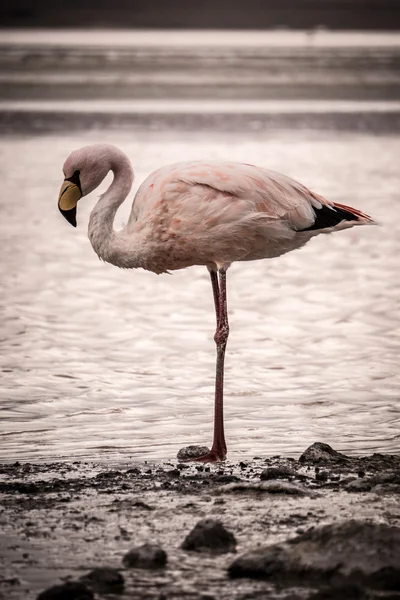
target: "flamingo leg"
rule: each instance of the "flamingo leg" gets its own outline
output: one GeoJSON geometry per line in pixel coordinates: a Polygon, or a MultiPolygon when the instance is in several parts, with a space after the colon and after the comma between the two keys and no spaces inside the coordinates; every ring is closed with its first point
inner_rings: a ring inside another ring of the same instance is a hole
{"type": "Polygon", "coordinates": [[[212,447],[210,452],[206,455],[200,457],[194,460],[201,462],[216,462],[224,460],[226,456],[227,450],[224,433],[223,410],[223,399],[224,367],[225,353],[229,332],[229,327],[227,311],[226,276],[226,269],[222,267],[219,271],[219,283],[217,273],[211,271],[210,273],[213,289],[217,321],[216,333],[214,337],[217,351],[214,414],[214,434],[212,447]]]}
{"type": "Polygon", "coordinates": [[[219,312],[219,304],[220,292],[218,280],[218,275],[216,271],[210,271],[210,276],[212,285],[214,302],[215,308],[216,318],[217,324],[218,326],[219,312]]]}

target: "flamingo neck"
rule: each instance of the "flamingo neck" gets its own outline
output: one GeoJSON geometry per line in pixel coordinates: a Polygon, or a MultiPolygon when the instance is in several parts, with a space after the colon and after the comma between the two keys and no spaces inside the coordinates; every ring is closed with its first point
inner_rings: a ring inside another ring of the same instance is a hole
{"type": "Polygon", "coordinates": [[[92,247],[100,259],[120,267],[132,267],[139,262],[135,254],[135,249],[133,243],[128,244],[123,233],[117,233],[113,227],[116,212],[131,190],[134,176],[131,164],[128,158],[124,155],[119,155],[116,160],[112,160],[110,166],[114,176],[112,183],[106,192],[102,195],[91,213],[89,223],[88,234],[92,247]]]}

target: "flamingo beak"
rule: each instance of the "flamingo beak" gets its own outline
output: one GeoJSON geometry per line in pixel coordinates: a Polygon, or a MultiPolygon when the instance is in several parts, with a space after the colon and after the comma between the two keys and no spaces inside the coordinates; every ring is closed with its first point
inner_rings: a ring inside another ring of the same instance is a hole
{"type": "Polygon", "coordinates": [[[58,207],[61,213],[66,220],[72,225],[76,227],[77,223],[76,218],[76,208],[78,200],[82,197],[82,193],[79,186],[75,183],[67,179],[66,179],[63,184],[60,191],[58,202],[58,207]]]}

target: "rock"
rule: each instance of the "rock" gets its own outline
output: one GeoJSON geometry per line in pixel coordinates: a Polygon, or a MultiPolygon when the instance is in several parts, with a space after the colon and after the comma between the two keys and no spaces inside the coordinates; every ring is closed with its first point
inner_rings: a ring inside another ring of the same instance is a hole
{"type": "Polygon", "coordinates": [[[238,494],[243,493],[258,493],[281,494],[295,495],[299,496],[310,495],[317,495],[314,491],[308,490],[300,485],[276,480],[267,481],[258,483],[249,482],[231,483],[220,487],[217,491],[220,493],[234,493],[238,494]]]}
{"type": "Polygon", "coordinates": [[[332,447],[327,444],[319,442],[316,442],[306,449],[300,457],[298,462],[305,463],[313,464],[324,463],[331,463],[346,462],[350,460],[347,456],[334,450],[332,447]]]}
{"type": "Polygon", "coordinates": [[[124,579],[121,573],[116,569],[108,567],[98,567],[88,573],[80,578],[82,582],[86,584],[96,592],[102,593],[122,593],[124,586],[124,579]]]}
{"type": "Polygon", "coordinates": [[[398,484],[377,484],[379,485],[375,485],[372,489],[372,492],[380,494],[390,494],[388,493],[400,494],[400,485],[398,484]]]}
{"type": "Polygon", "coordinates": [[[290,477],[294,477],[296,472],[286,467],[270,467],[263,470],[260,475],[260,479],[263,481],[267,480],[286,479],[290,477]]]}
{"type": "Polygon", "coordinates": [[[390,471],[389,472],[385,472],[376,474],[374,475],[370,478],[373,483],[374,486],[380,484],[400,484],[400,472],[396,472],[390,471]]]}
{"type": "Polygon", "coordinates": [[[124,566],[134,568],[150,569],[157,568],[161,568],[165,566],[167,562],[167,554],[161,547],[155,544],[145,544],[143,545],[132,549],[126,554],[125,554],[122,560],[124,566]]]}
{"type": "Polygon", "coordinates": [[[178,469],[173,469],[166,471],[166,475],[171,478],[176,478],[180,477],[180,470],[178,469]]]}
{"type": "Polygon", "coordinates": [[[310,529],[303,534],[280,544],[258,548],[239,557],[230,565],[228,572],[231,577],[247,577],[269,579],[284,585],[334,585],[343,584],[362,585],[385,590],[397,590],[400,585],[400,528],[379,524],[352,520],[346,522],[332,524],[310,529]]]}
{"type": "Polygon", "coordinates": [[[43,591],[37,596],[37,600],[93,600],[94,598],[93,592],[83,583],[79,582],[67,582],[67,583],[56,585],[43,591]]]}
{"type": "Polygon", "coordinates": [[[209,453],[210,449],[208,447],[202,446],[192,445],[180,449],[177,455],[178,460],[182,461],[186,461],[195,459],[205,455],[209,453]]]}
{"type": "Polygon", "coordinates": [[[308,600],[368,600],[371,598],[370,594],[359,586],[350,584],[348,585],[340,585],[334,586],[328,589],[321,590],[316,593],[309,596],[308,600]]]}
{"type": "Polygon", "coordinates": [[[326,471],[323,471],[316,473],[315,480],[321,482],[327,482],[328,480],[328,472],[326,471]]]}
{"type": "Polygon", "coordinates": [[[351,492],[365,492],[370,491],[372,486],[371,482],[367,479],[361,478],[363,479],[357,479],[349,482],[345,487],[346,491],[351,492]]]}
{"type": "Polygon", "coordinates": [[[191,532],[186,537],[182,544],[181,548],[188,551],[205,552],[210,552],[215,554],[219,554],[236,551],[236,540],[233,534],[227,530],[221,522],[213,519],[205,519],[198,522],[191,532]]]}

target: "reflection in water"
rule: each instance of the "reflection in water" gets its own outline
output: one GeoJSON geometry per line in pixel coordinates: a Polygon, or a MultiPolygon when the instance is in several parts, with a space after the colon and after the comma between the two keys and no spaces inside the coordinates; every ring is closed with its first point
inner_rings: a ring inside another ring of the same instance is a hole
{"type": "MultiPolygon", "coordinates": [[[[96,198],[81,201],[77,230],[70,229],[57,211],[57,195],[62,178],[61,165],[70,151],[84,144],[101,140],[117,144],[131,157],[136,173],[136,187],[151,170],[170,162],[200,158],[240,160],[283,171],[335,201],[352,204],[374,216],[384,226],[356,229],[314,239],[306,248],[275,260],[233,265],[229,273],[229,303],[231,327],[226,366],[226,425],[230,459],[261,454],[296,454],[317,439],[345,452],[398,451],[400,414],[398,396],[400,377],[398,370],[400,318],[398,262],[400,225],[396,218],[400,176],[398,168],[399,137],[301,131],[296,133],[168,134],[89,134],[79,137],[7,138],[0,143],[3,183],[0,226],[2,241],[0,309],[2,315],[1,366],[2,459],[112,458],[157,459],[173,458],[183,444],[211,442],[214,368],[214,314],[208,272],[200,267],[161,276],[141,271],[127,272],[98,261],[86,236],[87,218],[96,198]]],[[[131,207],[128,200],[117,215],[117,228],[126,220],[131,207]]]]}

